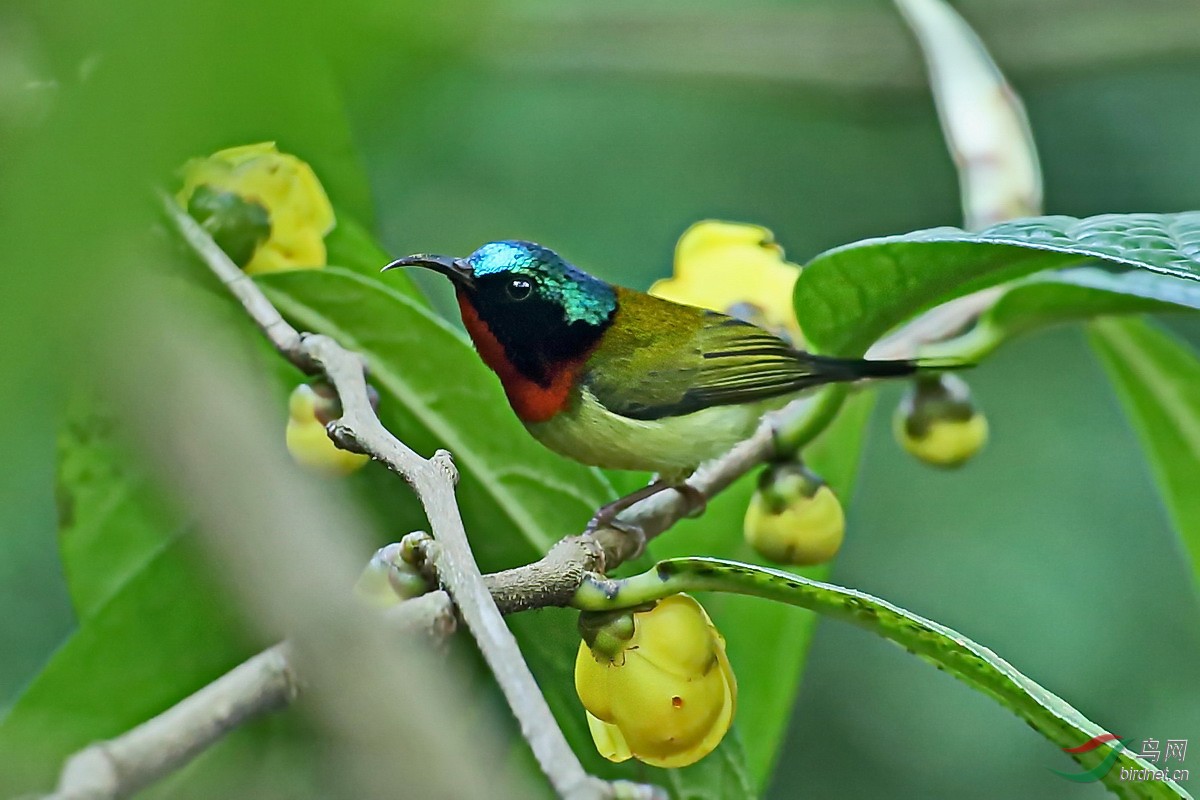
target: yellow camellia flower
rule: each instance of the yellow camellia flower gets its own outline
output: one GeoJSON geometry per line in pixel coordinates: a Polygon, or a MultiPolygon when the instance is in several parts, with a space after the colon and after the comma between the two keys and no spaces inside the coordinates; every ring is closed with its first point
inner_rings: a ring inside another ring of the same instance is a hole
{"type": "Polygon", "coordinates": [[[961,466],[983,448],[988,438],[987,418],[974,406],[967,383],[955,375],[943,374],[916,379],[899,403],[893,418],[893,431],[896,438],[908,452],[930,465],[948,468],[961,466]]]}
{"type": "Polygon", "coordinates": [[[844,538],[845,518],[841,504],[829,486],[796,463],[769,465],[760,476],[759,485],[747,509],[744,524],[744,532],[747,542],[764,557],[778,563],[794,565],[812,565],[826,562],[837,554],[844,538]]]}
{"type": "Polygon", "coordinates": [[[676,246],[673,277],[656,282],[650,289],[651,294],[673,301],[706,308],[741,318],[787,338],[797,345],[802,341],[792,302],[793,287],[800,271],[799,267],[785,259],[782,247],[775,243],[773,234],[765,228],[753,225],[709,220],[696,223],[683,233],[676,246]]]}
{"type": "Polygon", "coordinates": [[[325,235],[335,226],[333,209],[316,175],[308,164],[294,156],[279,152],[272,141],[221,150],[208,157],[189,161],[183,169],[184,183],[177,195],[178,202],[203,224],[233,259],[249,273],[261,273],[288,269],[317,268],[326,265],[325,235]]]}
{"type": "Polygon", "coordinates": [[[289,417],[286,428],[286,443],[288,451],[296,462],[317,472],[329,476],[340,476],[349,474],[361,468],[370,458],[366,455],[350,452],[337,447],[328,436],[325,425],[333,418],[319,411],[330,402],[328,398],[322,398],[310,384],[300,384],[292,393],[289,400],[289,417]]]}
{"type": "Polygon", "coordinates": [[[575,669],[576,691],[586,710],[590,732],[601,756],[619,762],[632,758],[657,767],[682,767],[696,762],[715,749],[730,728],[736,707],[737,683],[725,652],[725,643],[701,605],[688,595],[677,594],[660,601],[650,609],[614,614],[582,614],[580,625],[585,637],[578,652],[575,669]]]}

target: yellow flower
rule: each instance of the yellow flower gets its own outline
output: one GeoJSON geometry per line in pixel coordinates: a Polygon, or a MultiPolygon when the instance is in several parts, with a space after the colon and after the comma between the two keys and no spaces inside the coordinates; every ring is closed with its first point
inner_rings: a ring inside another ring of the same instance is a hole
{"type": "Polygon", "coordinates": [[[973,404],[968,385],[955,375],[943,374],[916,379],[899,403],[893,418],[893,431],[896,438],[908,452],[930,465],[948,468],[961,466],[983,448],[988,438],[988,426],[986,418],[973,404]]]}
{"type": "Polygon", "coordinates": [[[737,683],[725,652],[725,643],[700,604],[689,596],[681,594],[666,598],[647,610],[605,615],[581,615],[581,628],[585,635],[576,659],[575,682],[577,693],[586,710],[589,728],[598,751],[607,759],[618,762],[633,758],[657,767],[682,767],[696,762],[715,749],[730,728],[736,705],[737,683]],[[605,624],[592,625],[598,619],[605,624]]]}
{"type": "Polygon", "coordinates": [[[289,269],[322,267],[327,263],[324,237],[335,225],[333,209],[317,177],[309,165],[294,156],[280,153],[272,141],[222,150],[208,157],[189,161],[183,168],[184,183],[177,196],[180,205],[205,225],[230,256],[252,274],[289,269]]]}
{"type": "Polygon", "coordinates": [[[338,448],[328,436],[325,425],[338,414],[329,415],[328,410],[331,398],[321,396],[310,384],[300,384],[293,392],[289,400],[289,417],[286,428],[286,443],[288,451],[296,462],[317,472],[329,476],[340,476],[349,474],[359,469],[369,460],[368,456],[338,448]]]}
{"type": "Polygon", "coordinates": [[[837,554],[844,537],[845,519],[841,504],[829,486],[797,463],[769,465],[760,476],[759,485],[747,509],[744,524],[744,532],[747,542],[764,557],[778,563],[797,565],[812,565],[826,562],[837,554]]]}
{"type": "Polygon", "coordinates": [[[793,288],[800,271],[798,266],[785,260],[783,250],[774,240],[773,234],[765,228],[753,225],[709,220],[695,223],[682,235],[676,247],[673,277],[656,282],[650,289],[651,294],[674,301],[706,308],[735,316],[785,336],[798,346],[802,340],[792,301],[793,288]]]}

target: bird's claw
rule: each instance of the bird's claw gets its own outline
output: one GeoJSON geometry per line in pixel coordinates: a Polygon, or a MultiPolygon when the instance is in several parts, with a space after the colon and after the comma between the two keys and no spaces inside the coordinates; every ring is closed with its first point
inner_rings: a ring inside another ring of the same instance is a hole
{"type": "Polygon", "coordinates": [[[688,507],[685,516],[689,518],[695,518],[700,516],[707,510],[708,499],[706,495],[700,490],[688,483],[683,483],[673,487],[677,491],[683,496],[684,500],[688,507]]]}
{"type": "Polygon", "coordinates": [[[585,535],[591,535],[601,528],[610,527],[615,518],[616,513],[610,511],[607,505],[599,509],[588,522],[584,530],[585,535]]]}
{"type": "Polygon", "coordinates": [[[622,560],[628,561],[638,558],[646,551],[647,537],[643,528],[638,524],[621,520],[614,515],[603,518],[599,512],[588,524],[585,529],[585,534],[590,536],[602,529],[608,529],[616,531],[628,537],[634,544],[634,551],[622,560]]]}

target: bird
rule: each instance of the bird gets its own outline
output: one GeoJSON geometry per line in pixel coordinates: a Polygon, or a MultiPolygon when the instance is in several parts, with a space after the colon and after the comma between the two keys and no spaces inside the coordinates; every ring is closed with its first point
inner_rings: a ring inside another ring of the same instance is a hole
{"type": "Polygon", "coordinates": [[[871,360],[828,357],[804,352],[763,328],[719,312],[678,303],[604,281],[571,264],[551,249],[531,241],[505,240],[485,243],[465,258],[420,253],[395,260],[382,269],[421,267],[440,273],[453,284],[462,321],[482,361],[497,375],[512,409],[527,431],[547,448],[584,464],[608,469],[656,472],[653,483],[600,508],[588,529],[611,523],[621,510],[656,492],[675,487],[702,511],[705,498],[685,481],[697,467],[752,435],[764,414],[789,403],[799,392],[825,384],[908,376],[924,369],[946,369],[913,360],[871,360]]]}

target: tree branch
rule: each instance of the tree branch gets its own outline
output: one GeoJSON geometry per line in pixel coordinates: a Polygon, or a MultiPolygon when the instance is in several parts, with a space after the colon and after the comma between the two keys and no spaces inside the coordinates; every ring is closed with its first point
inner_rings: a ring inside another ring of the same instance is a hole
{"type": "Polygon", "coordinates": [[[179,768],[220,738],[247,720],[277,709],[289,703],[298,691],[298,681],[290,665],[288,643],[280,643],[260,653],[160,715],[110,741],[95,743],[78,752],[66,762],[52,800],[106,800],[125,797],[179,768]]]}
{"type": "Polygon", "coordinates": [[[222,283],[226,285],[282,355],[307,372],[321,371],[336,389],[344,415],[329,425],[331,439],[347,449],[367,454],[404,478],[414,490],[426,513],[437,546],[433,561],[441,582],[449,592],[509,704],[546,777],[561,797],[582,800],[610,796],[611,786],[588,775],[566,741],[523,658],[518,645],[491,596],[471,552],[454,492],[458,474],[448,453],[440,451],[427,461],[386,430],[370,405],[362,357],[324,335],[302,335],[289,325],[260,290],[171,198],[164,195],[163,202],[170,219],[222,283]]]}
{"type": "MultiPolygon", "coordinates": [[[[65,764],[54,792],[45,800],[117,800],[131,795],[180,768],[241,724],[290,704],[299,693],[302,682],[289,642],[281,642],[258,654],[160,714],[112,740],[92,744],[70,757],[65,764]]],[[[419,635],[437,641],[444,640],[457,626],[451,598],[444,592],[433,592],[389,610],[384,616],[389,632],[402,636],[419,635]]]]}

